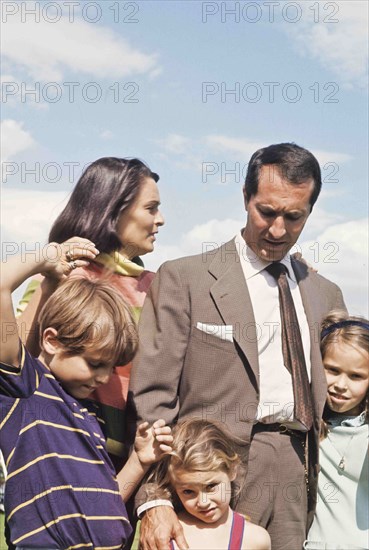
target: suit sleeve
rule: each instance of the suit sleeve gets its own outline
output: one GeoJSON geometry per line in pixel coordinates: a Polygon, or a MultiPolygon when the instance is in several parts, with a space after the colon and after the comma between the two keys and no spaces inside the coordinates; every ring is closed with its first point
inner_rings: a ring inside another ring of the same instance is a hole
{"type": "Polygon", "coordinates": [[[178,389],[191,328],[190,315],[190,300],[188,286],[183,283],[180,275],[178,262],[168,262],[161,267],[154,279],[144,304],[139,324],[139,351],[134,361],[131,376],[130,387],[129,406],[134,409],[137,422],[144,420],[152,422],[159,418],[164,418],[169,425],[176,421],[179,410],[178,389]]]}
{"type": "Polygon", "coordinates": [[[336,301],[333,309],[337,309],[347,311],[347,309],[346,305],[344,301],[343,295],[341,290],[337,285],[336,288],[336,293],[335,297],[336,301]]]}

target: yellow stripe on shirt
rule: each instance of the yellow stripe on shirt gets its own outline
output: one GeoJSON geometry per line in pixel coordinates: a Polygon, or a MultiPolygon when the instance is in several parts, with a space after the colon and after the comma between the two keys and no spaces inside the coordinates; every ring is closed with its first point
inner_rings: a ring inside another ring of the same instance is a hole
{"type": "Polygon", "coordinates": [[[98,464],[105,465],[104,461],[100,460],[92,460],[78,457],[70,455],[61,455],[57,453],[51,453],[49,454],[40,456],[26,464],[20,468],[8,474],[7,479],[8,481],[12,477],[25,470],[36,463],[49,458],[69,459],[74,460],[79,462],[83,462],[93,464],[98,464]]]}
{"type": "Polygon", "coordinates": [[[8,413],[5,417],[0,425],[0,429],[2,429],[5,424],[12,414],[19,403],[21,399],[17,398],[8,413]]]}
{"type": "Polygon", "coordinates": [[[56,519],[51,521],[44,525],[38,528],[23,535],[17,539],[13,541],[13,544],[16,545],[23,540],[48,528],[52,525],[56,524],[62,521],[73,518],[77,518],[79,517],[89,521],[113,520],[112,521],[118,520],[122,520],[129,523],[128,519],[123,516],[87,516],[83,514],[75,513],[77,514],[72,514],[64,516],[60,516],[56,519]]]}
{"type": "Polygon", "coordinates": [[[59,491],[67,490],[71,490],[74,492],[101,492],[108,493],[116,495],[120,495],[119,491],[115,491],[113,490],[100,488],[80,487],[74,487],[71,485],[61,486],[53,487],[43,492],[36,495],[31,499],[20,504],[11,511],[7,518],[8,522],[12,516],[19,510],[52,493],[59,491]]]}
{"type": "Polygon", "coordinates": [[[26,426],[20,430],[19,435],[27,431],[33,427],[40,425],[44,425],[53,427],[64,430],[81,433],[89,437],[91,437],[89,433],[88,432],[84,430],[63,425],[57,424],[51,422],[40,420],[39,419],[34,422],[26,426]]]}

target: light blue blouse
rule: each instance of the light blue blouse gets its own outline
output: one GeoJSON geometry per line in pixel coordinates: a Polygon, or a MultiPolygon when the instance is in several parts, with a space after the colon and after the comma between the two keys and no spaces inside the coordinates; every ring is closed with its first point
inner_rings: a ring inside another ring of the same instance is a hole
{"type": "Polygon", "coordinates": [[[318,489],[318,501],[314,521],[308,535],[308,539],[305,543],[304,548],[310,550],[336,550],[340,549],[349,550],[369,549],[369,494],[368,425],[365,421],[365,412],[357,417],[349,417],[335,416],[330,421],[331,427],[327,438],[320,443],[320,460],[321,470],[319,474],[318,489]]]}

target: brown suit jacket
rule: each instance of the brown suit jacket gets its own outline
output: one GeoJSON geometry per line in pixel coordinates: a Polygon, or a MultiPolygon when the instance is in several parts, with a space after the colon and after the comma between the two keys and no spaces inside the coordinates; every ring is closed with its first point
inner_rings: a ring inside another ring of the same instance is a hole
{"type": "MultiPolygon", "coordinates": [[[[226,423],[232,433],[247,452],[259,397],[259,368],[256,330],[251,301],[234,240],[211,252],[168,262],[162,265],[154,279],[144,304],[139,327],[140,347],[131,372],[130,405],[134,407],[138,418],[151,421],[161,417],[171,424],[182,418],[194,416],[226,423]],[[223,340],[212,334],[206,334],[197,328],[197,322],[218,325],[233,325],[234,341],[223,340]]],[[[301,261],[292,260],[311,334],[311,384],[314,407],[314,425],[309,436],[309,474],[310,486],[309,511],[314,511],[318,468],[318,432],[326,395],[326,385],[319,346],[320,322],[329,311],[336,308],[345,309],[341,291],[337,286],[311,270],[301,261]]]]}

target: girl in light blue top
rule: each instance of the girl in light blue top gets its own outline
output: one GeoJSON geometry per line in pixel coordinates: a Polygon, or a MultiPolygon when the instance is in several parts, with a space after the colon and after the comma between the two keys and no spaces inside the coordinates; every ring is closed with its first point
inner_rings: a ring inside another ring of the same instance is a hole
{"type": "Polygon", "coordinates": [[[346,312],[333,312],[323,321],[321,337],[321,348],[328,389],[326,405],[323,416],[320,450],[320,470],[318,486],[318,500],[315,518],[304,546],[308,550],[369,549],[369,459],[368,455],[369,381],[369,321],[362,318],[349,316],[346,312]]]}

